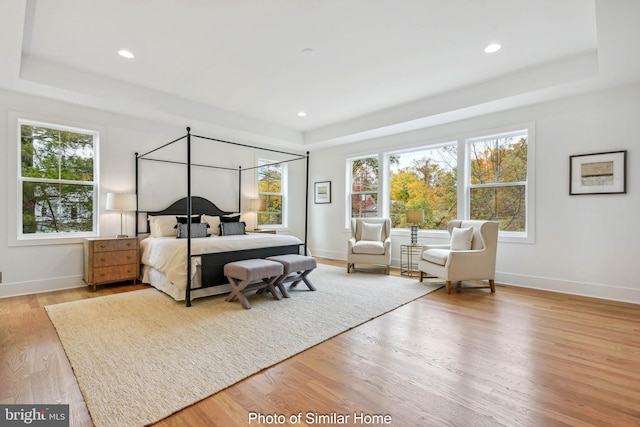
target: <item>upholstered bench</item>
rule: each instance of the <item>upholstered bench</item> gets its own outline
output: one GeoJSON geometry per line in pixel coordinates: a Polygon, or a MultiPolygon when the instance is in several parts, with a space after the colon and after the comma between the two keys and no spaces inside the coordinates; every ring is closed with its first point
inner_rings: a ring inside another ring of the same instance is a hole
{"type": "Polygon", "coordinates": [[[275,284],[280,290],[282,294],[285,298],[290,297],[283,283],[294,282],[290,285],[294,287],[301,281],[303,281],[311,291],[315,291],[316,289],[307,277],[310,272],[317,267],[317,262],[315,258],[307,256],[292,254],[283,255],[268,257],[266,260],[278,262],[283,266],[283,275],[276,280],[275,284]]]}
{"type": "Polygon", "coordinates": [[[283,275],[283,265],[277,262],[264,259],[251,259],[227,263],[224,267],[224,274],[229,281],[232,287],[232,292],[226,297],[225,301],[232,301],[236,296],[245,309],[250,309],[251,306],[245,295],[246,292],[255,290],[266,289],[270,291],[274,298],[280,301],[281,297],[273,284],[283,275]]]}

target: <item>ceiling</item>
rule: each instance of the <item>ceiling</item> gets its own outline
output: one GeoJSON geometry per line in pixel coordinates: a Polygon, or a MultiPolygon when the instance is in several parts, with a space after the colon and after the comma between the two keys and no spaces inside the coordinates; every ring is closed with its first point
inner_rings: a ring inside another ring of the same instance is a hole
{"type": "Polygon", "coordinates": [[[219,128],[222,132],[270,142],[279,141],[309,146],[345,142],[427,126],[633,80],[640,69],[637,51],[630,57],[623,49],[638,32],[630,16],[638,16],[639,4],[633,0],[409,0],[108,0],[94,1],[72,0],[2,0],[2,59],[8,67],[0,74],[0,83],[9,89],[36,93],[94,107],[183,123],[193,120],[219,128]],[[482,50],[493,41],[502,44],[502,49],[490,55],[482,50]],[[137,57],[125,60],[116,52],[127,48],[137,57]],[[626,71],[616,70],[624,62],[626,71]]]}

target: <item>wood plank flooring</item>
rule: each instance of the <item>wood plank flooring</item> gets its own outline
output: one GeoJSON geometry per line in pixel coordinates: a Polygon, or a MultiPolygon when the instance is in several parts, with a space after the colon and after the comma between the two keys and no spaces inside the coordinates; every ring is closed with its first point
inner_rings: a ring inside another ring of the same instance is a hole
{"type": "MultiPolygon", "coordinates": [[[[157,427],[278,425],[266,418],[250,420],[249,416],[283,415],[287,420],[301,412],[300,426],[355,425],[448,426],[640,426],[640,305],[636,305],[498,285],[495,295],[483,290],[447,294],[441,289],[271,367],[158,423],[157,427]],[[390,424],[384,424],[384,415],[390,416],[390,424]]],[[[43,306],[145,288],[144,285],[102,286],[96,293],[84,288],[0,300],[0,403],[69,403],[74,427],[93,425],[73,374],[56,333],[43,306]]],[[[344,262],[320,261],[346,268],[344,262]]]]}

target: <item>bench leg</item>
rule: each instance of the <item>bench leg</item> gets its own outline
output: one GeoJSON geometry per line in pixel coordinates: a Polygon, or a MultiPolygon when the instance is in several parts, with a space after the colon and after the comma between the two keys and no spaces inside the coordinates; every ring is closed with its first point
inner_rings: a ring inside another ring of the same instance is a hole
{"type": "Polygon", "coordinates": [[[288,275],[284,274],[278,278],[274,284],[274,286],[278,288],[284,298],[290,298],[290,296],[285,286],[284,287],[284,282],[288,275]]]}
{"type": "Polygon", "coordinates": [[[234,301],[232,300],[237,297],[242,306],[246,309],[250,309],[251,305],[246,297],[243,293],[243,291],[249,283],[249,281],[243,281],[237,282],[233,277],[228,277],[228,279],[233,288],[231,292],[224,300],[228,302],[234,301]]]}
{"type": "Polygon", "coordinates": [[[275,290],[274,284],[279,278],[281,276],[273,276],[275,277],[268,278],[264,278],[263,281],[266,285],[267,290],[271,293],[274,298],[278,300],[281,300],[282,298],[276,289],[275,290]]]}
{"type": "Polygon", "coordinates": [[[300,273],[296,276],[292,277],[291,281],[293,281],[293,282],[290,287],[295,287],[302,280],[311,291],[316,291],[315,287],[310,281],[307,277],[310,272],[314,270],[312,269],[308,269],[310,270],[305,270],[304,272],[300,273]]]}

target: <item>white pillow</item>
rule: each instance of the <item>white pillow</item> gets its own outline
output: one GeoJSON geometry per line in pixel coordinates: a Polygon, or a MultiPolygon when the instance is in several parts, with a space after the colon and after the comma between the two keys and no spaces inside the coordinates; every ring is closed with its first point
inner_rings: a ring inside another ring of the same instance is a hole
{"type": "Polygon", "coordinates": [[[209,232],[212,235],[220,235],[220,223],[221,221],[219,216],[211,216],[203,214],[201,218],[201,222],[205,222],[209,224],[210,225],[209,232]]]}
{"type": "Polygon", "coordinates": [[[381,241],[381,236],[383,224],[375,224],[364,222],[362,222],[362,227],[361,240],[372,241],[381,241]]]}
{"type": "Polygon", "coordinates": [[[150,235],[153,237],[173,237],[177,236],[177,230],[175,227],[177,223],[176,216],[174,215],[161,215],[159,216],[149,216],[148,218],[150,226],[150,235]]]}
{"type": "Polygon", "coordinates": [[[451,250],[470,250],[473,236],[473,228],[461,228],[455,227],[452,231],[450,247],[451,250]]]}

